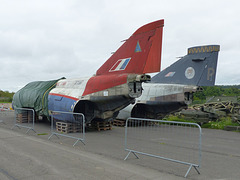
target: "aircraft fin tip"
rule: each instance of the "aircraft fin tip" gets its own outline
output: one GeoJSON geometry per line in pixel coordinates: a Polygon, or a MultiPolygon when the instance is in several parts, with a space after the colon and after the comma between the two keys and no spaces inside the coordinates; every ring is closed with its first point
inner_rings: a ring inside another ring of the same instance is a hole
{"type": "Polygon", "coordinates": [[[188,48],[188,55],[190,54],[205,53],[212,52],[216,52],[220,51],[220,45],[208,45],[204,46],[199,46],[188,48]]]}
{"type": "Polygon", "coordinates": [[[158,20],[144,25],[135,31],[133,34],[101,67],[97,70],[96,75],[102,75],[125,74],[143,74],[148,73],[159,72],[160,68],[161,61],[162,39],[164,20],[158,20]]]}
{"type": "Polygon", "coordinates": [[[160,19],[162,20],[159,20],[149,23],[145,25],[144,25],[138,29],[132,34],[135,35],[146,32],[153,30],[157,28],[165,26],[164,25],[164,19],[160,19]]]}

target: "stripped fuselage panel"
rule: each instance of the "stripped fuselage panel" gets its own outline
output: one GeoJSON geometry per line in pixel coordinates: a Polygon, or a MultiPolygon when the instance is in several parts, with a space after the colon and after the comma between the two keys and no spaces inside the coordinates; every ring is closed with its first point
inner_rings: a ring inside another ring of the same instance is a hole
{"type": "Polygon", "coordinates": [[[72,79],[68,80],[64,79],[59,81],[56,86],[49,94],[49,110],[56,111],[63,111],[81,113],[85,114],[86,120],[88,123],[93,119],[107,119],[116,116],[118,111],[125,107],[129,104],[134,102],[134,97],[139,97],[142,93],[142,87],[141,85],[142,81],[148,79],[148,77],[139,78],[139,75],[135,75],[131,74],[125,76],[121,75],[120,81],[115,83],[116,84],[122,81],[122,84],[112,87],[105,89],[107,86],[107,80],[112,81],[111,78],[102,77],[102,81],[98,79],[94,85],[98,85],[97,81],[104,82],[104,87],[98,86],[94,87],[93,80],[90,84],[88,80],[93,78],[72,79]],[[86,86],[89,86],[88,89],[91,89],[89,94],[86,93],[86,86]],[[126,80],[121,80],[122,78],[126,78],[126,80]]]}
{"type": "Polygon", "coordinates": [[[188,103],[189,105],[192,101],[192,94],[197,91],[197,86],[182,85],[174,84],[165,84],[147,83],[143,83],[143,91],[142,95],[138,98],[136,99],[136,103],[130,105],[122,110],[121,111],[117,118],[120,119],[126,119],[129,117],[154,118],[158,118],[158,119],[163,117],[170,112],[173,112],[178,110],[182,108],[186,108],[188,103]]]}

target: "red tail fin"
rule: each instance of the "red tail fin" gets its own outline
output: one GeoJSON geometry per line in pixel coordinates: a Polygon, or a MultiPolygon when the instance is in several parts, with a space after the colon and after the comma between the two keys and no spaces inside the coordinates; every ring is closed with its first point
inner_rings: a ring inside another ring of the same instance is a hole
{"type": "Polygon", "coordinates": [[[145,25],[140,28],[120,47],[97,71],[96,75],[118,74],[127,73],[133,73],[138,74],[151,73],[160,71],[161,56],[162,44],[162,37],[164,22],[164,20],[160,20],[145,25]]]}

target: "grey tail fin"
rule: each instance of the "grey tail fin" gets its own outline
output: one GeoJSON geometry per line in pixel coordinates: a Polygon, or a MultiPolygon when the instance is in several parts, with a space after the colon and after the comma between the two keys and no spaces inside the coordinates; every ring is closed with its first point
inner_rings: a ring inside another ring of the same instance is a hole
{"type": "Polygon", "coordinates": [[[188,54],[177,61],[153,77],[152,76],[151,82],[153,83],[176,84],[193,85],[200,86],[213,86],[215,83],[217,65],[218,57],[218,53],[220,50],[220,46],[218,45],[208,45],[206,46],[200,46],[189,48],[188,49],[188,54]]]}

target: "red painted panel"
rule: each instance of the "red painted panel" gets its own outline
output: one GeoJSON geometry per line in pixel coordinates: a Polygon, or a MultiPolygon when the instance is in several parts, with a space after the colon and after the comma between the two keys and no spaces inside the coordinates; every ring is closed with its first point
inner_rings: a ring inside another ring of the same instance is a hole
{"type": "Polygon", "coordinates": [[[146,65],[144,68],[144,69],[143,73],[147,73],[158,72],[160,71],[161,54],[162,50],[162,43],[158,43],[163,41],[162,40],[163,29],[160,29],[160,28],[156,30],[155,34],[156,35],[152,37],[152,44],[150,52],[149,52],[147,60],[146,65]]]}
{"type": "Polygon", "coordinates": [[[100,91],[116,86],[126,83],[127,83],[127,80],[128,74],[117,74],[113,75],[105,75],[95,76],[89,79],[86,86],[85,90],[83,94],[83,96],[100,91]]]}
{"type": "Polygon", "coordinates": [[[128,73],[142,74],[146,72],[150,73],[151,72],[156,72],[160,71],[161,52],[162,42],[162,32],[164,20],[160,20],[143,26],[136,31],[117,51],[98,69],[96,75],[100,75],[128,73]],[[124,59],[127,58],[131,58],[131,59],[124,70],[110,71],[115,66],[116,62],[120,59],[124,59]]]}

